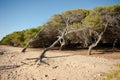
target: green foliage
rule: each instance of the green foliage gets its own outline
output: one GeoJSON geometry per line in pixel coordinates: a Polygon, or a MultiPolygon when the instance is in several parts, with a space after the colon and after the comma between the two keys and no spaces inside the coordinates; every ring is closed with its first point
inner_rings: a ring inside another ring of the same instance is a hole
{"type": "Polygon", "coordinates": [[[19,46],[24,46],[32,37],[33,39],[33,35],[34,37],[36,33],[41,29],[42,29],[42,26],[40,26],[36,28],[33,28],[21,31],[15,32],[12,33],[7,35],[1,40],[0,44],[6,45],[19,46]]]}
{"type": "Polygon", "coordinates": [[[83,21],[83,22],[85,26],[89,26],[94,28],[97,29],[101,29],[101,28],[103,24],[103,22],[99,14],[99,13],[92,11],[91,10],[89,14],[83,21]]]}
{"type": "Polygon", "coordinates": [[[69,10],[65,12],[64,12],[61,14],[64,18],[65,19],[69,18],[70,21],[68,22],[72,23],[77,22],[81,22],[87,15],[88,17],[89,11],[88,10],[82,9],[77,9],[73,10],[69,10]]]}
{"type": "Polygon", "coordinates": [[[116,4],[109,6],[103,6],[97,7],[92,10],[94,10],[98,12],[106,11],[107,12],[119,12],[120,10],[120,5],[116,4]]]}
{"type": "Polygon", "coordinates": [[[24,41],[24,37],[23,34],[24,30],[23,32],[15,32],[11,34],[8,35],[1,40],[1,44],[14,45],[14,44],[19,45],[20,45],[20,43],[24,41]]]}
{"type": "Polygon", "coordinates": [[[120,5],[115,4],[115,5],[110,6],[106,6],[100,7],[102,6],[94,8],[90,15],[90,16],[87,16],[93,18],[95,22],[96,20],[98,23],[99,25],[100,23],[99,27],[102,26],[100,25],[104,23],[102,22],[106,22],[106,18],[113,17],[119,16],[120,14],[120,5]],[[93,16],[91,16],[91,15],[92,15],[93,16]],[[108,17],[108,16],[109,16],[110,17],[108,17]]]}
{"type": "MultiPolygon", "coordinates": [[[[69,30],[78,29],[86,27],[89,27],[97,31],[97,32],[101,32],[104,28],[104,24],[108,21],[109,21],[108,29],[107,30],[104,34],[102,41],[104,41],[109,42],[109,41],[113,42],[115,40],[113,39],[118,39],[120,41],[120,23],[119,24],[120,18],[120,5],[116,4],[115,5],[109,6],[103,6],[97,7],[92,10],[79,9],[71,10],[66,11],[60,14],[56,14],[51,17],[43,26],[38,26],[37,28],[33,28],[21,31],[15,32],[4,37],[0,42],[0,44],[12,45],[17,44],[20,46],[24,46],[28,41],[36,35],[36,33],[43,29],[44,29],[38,36],[39,38],[34,41],[31,45],[32,47],[36,47],[43,46],[45,47],[49,45],[56,40],[58,35],[60,35],[60,32],[62,32],[66,26],[66,20],[69,19],[69,30]],[[111,17],[111,19],[115,19],[110,21],[109,17],[111,17]]],[[[75,32],[77,33],[67,34],[68,40],[73,40],[77,42],[79,40],[78,37],[79,35],[81,39],[83,37],[85,36],[82,34],[86,31],[83,31],[80,33],[75,32]]],[[[86,37],[88,35],[87,33],[86,37]]],[[[89,40],[88,42],[90,42],[89,40]]]]}
{"type": "Polygon", "coordinates": [[[113,70],[109,73],[108,73],[106,77],[101,80],[120,80],[120,64],[115,65],[119,68],[117,70],[113,70]]]}

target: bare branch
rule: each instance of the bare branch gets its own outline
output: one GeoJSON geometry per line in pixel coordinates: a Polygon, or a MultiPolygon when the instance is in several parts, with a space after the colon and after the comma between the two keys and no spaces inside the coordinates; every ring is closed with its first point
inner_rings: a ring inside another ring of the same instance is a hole
{"type": "Polygon", "coordinates": [[[25,47],[23,48],[21,52],[25,52],[26,50],[33,41],[37,40],[38,37],[44,29],[44,28],[38,32],[33,38],[29,40],[25,47]]]}
{"type": "MultiPolygon", "coordinates": [[[[64,37],[67,31],[67,29],[69,26],[69,17],[66,21],[65,19],[66,26],[64,30],[61,35],[62,36],[59,36],[57,40],[49,47],[44,49],[41,54],[40,57],[40,62],[42,62],[42,59],[45,58],[45,53],[52,48],[59,42],[63,39],[64,39],[64,37]]],[[[62,44],[61,43],[61,45],[62,45],[62,44]]]]}
{"type": "Polygon", "coordinates": [[[98,38],[96,42],[89,46],[88,53],[88,55],[91,55],[91,52],[94,47],[97,46],[97,45],[100,41],[107,28],[108,24],[108,21],[105,25],[105,27],[104,29],[100,34],[99,36],[98,34],[98,38]]]}

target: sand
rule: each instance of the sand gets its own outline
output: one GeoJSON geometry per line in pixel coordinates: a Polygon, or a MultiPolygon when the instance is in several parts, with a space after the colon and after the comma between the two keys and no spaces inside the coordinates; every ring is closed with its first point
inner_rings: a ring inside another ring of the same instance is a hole
{"type": "MultiPolygon", "coordinates": [[[[35,59],[30,60],[26,60],[26,59],[31,58],[38,58],[40,54],[43,49],[35,48],[29,48],[25,53],[21,53],[22,48],[6,46],[2,45],[0,47],[0,53],[4,53],[2,54],[0,54],[0,80],[98,80],[106,76],[106,72],[107,73],[112,69],[116,69],[115,64],[120,63],[120,56],[119,52],[114,55],[113,58],[108,56],[111,55],[111,54],[107,54],[107,56],[103,54],[98,55],[96,56],[94,51],[94,54],[92,56],[84,55],[87,51],[85,50],[72,51],[68,50],[67,51],[51,50],[46,53],[46,56],[49,58],[45,58],[44,61],[49,64],[49,65],[41,63],[37,63],[36,64],[35,59]],[[117,58],[115,58],[116,54],[117,56],[117,58]],[[105,56],[100,56],[103,55],[105,56]]],[[[112,54],[113,56],[114,54],[113,52],[112,54]]]]}

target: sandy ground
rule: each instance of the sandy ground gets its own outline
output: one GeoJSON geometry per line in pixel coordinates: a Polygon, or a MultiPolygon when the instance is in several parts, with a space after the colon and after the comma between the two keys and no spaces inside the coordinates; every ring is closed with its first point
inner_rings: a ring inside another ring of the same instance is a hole
{"type": "Polygon", "coordinates": [[[26,60],[26,59],[31,58],[37,58],[40,54],[42,50],[43,49],[37,49],[31,48],[27,49],[26,53],[21,53],[22,48],[6,46],[0,46],[0,52],[4,52],[4,54],[0,54],[0,80],[98,80],[106,75],[106,73],[110,71],[112,67],[112,69],[116,69],[115,64],[120,63],[120,53],[118,52],[114,53],[104,52],[100,50],[93,50],[93,55],[91,56],[85,55],[87,52],[87,50],[69,50],[65,51],[53,50],[48,51],[46,55],[49,58],[47,58],[43,60],[51,65],[47,65],[42,63],[35,63],[35,59],[30,60],[26,60]]]}

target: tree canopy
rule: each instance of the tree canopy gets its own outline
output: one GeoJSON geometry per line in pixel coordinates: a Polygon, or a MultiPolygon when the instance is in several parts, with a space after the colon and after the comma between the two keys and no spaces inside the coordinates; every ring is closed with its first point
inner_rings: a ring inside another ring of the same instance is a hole
{"type": "MultiPolygon", "coordinates": [[[[21,31],[15,32],[12,33],[6,36],[1,40],[0,44],[12,45],[17,46],[23,46],[41,30],[42,30],[36,38],[35,36],[35,40],[31,43],[31,47],[46,47],[52,44],[57,38],[64,29],[66,26],[65,20],[69,20],[69,26],[68,30],[70,31],[74,30],[78,30],[83,28],[87,28],[92,29],[99,33],[104,29],[104,24],[107,22],[109,22],[107,29],[103,36],[101,40],[102,43],[113,43],[117,38],[117,42],[120,43],[120,23],[120,5],[114,4],[116,5],[107,6],[103,6],[97,7],[91,10],[80,9],[70,10],[67,11],[60,14],[56,14],[51,17],[43,26],[40,26],[36,28],[33,28],[21,31]]],[[[84,43],[82,42],[86,40],[86,37],[88,41],[85,41],[89,44],[88,45],[91,43],[90,32],[85,29],[83,31],[73,32],[67,35],[66,36],[66,40],[69,44],[69,41],[71,44],[76,43],[84,43]]]]}
{"type": "Polygon", "coordinates": [[[35,35],[42,27],[43,26],[39,26],[36,28],[32,28],[25,30],[21,31],[17,31],[7,35],[1,40],[0,44],[8,45],[15,46],[21,46],[21,47],[25,45],[29,40],[30,39],[35,36],[35,35]]]}

